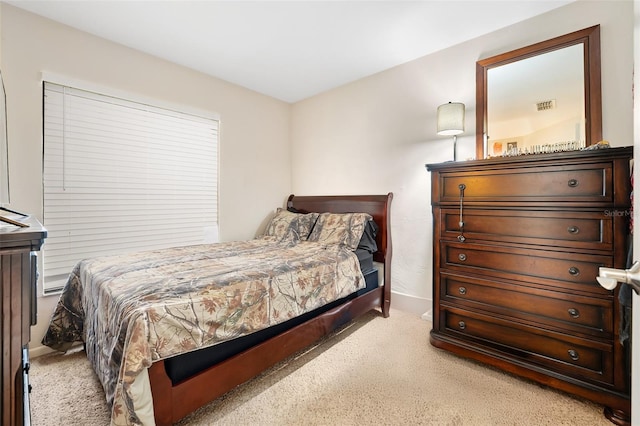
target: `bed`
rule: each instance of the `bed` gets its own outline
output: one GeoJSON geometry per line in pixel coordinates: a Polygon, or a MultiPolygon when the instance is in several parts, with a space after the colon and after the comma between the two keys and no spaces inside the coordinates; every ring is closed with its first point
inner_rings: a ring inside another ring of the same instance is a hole
{"type": "Polygon", "coordinates": [[[42,343],[63,352],[79,341],[83,341],[88,356],[102,383],[112,410],[111,424],[171,424],[368,311],[378,308],[384,317],[389,316],[391,263],[390,203],[393,195],[326,196],[289,196],[286,208],[279,208],[263,236],[254,240],[178,248],[84,260],[74,267],[42,343]]]}

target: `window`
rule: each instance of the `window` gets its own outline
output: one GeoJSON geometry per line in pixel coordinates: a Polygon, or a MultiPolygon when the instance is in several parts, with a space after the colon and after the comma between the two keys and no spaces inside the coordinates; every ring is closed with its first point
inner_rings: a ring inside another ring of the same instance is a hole
{"type": "Polygon", "coordinates": [[[81,259],[96,256],[211,242],[217,240],[218,144],[218,119],[197,116],[45,82],[44,95],[44,222],[48,235],[43,254],[44,292],[60,290],[74,265],[81,259]]]}

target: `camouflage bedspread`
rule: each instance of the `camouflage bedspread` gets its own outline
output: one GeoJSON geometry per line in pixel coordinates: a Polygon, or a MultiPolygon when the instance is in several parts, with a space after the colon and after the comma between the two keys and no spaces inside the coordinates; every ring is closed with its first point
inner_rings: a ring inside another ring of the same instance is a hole
{"type": "Polygon", "coordinates": [[[63,291],[42,344],[61,351],[69,349],[74,342],[84,341],[88,357],[101,381],[112,410],[111,425],[138,424],[142,422],[133,406],[137,399],[132,384],[138,375],[154,361],[215,344],[274,325],[350,294],[365,286],[355,253],[339,246],[326,246],[311,242],[276,242],[264,237],[256,240],[192,246],[83,260],[75,266],[63,291]]]}

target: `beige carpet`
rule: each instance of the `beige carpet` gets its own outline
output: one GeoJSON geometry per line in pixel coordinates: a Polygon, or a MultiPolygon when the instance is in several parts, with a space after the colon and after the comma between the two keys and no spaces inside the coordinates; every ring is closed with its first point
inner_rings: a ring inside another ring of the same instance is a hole
{"type": "MultiPolygon", "coordinates": [[[[602,407],[532,383],[458,357],[433,347],[427,342],[431,324],[414,315],[392,310],[391,317],[386,319],[375,313],[368,314],[340,332],[323,341],[314,348],[275,367],[264,374],[197,411],[182,421],[181,425],[353,425],[372,424],[395,425],[612,425],[602,416],[602,407]]],[[[31,372],[32,392],[32,421],[35,426],[66,425],[108,425],[109,416],[102,389],[82,351],[67,355],[50,354],[33,360],[31,372]]]]}

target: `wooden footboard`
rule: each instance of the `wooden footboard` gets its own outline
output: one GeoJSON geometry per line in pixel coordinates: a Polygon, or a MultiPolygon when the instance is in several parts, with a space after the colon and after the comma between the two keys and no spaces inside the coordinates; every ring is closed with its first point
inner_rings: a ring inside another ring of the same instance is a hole
{"type": "Polygon", "coordinates": [[[379,252],[374,253],[374,260],[384,264],[384,277],[382,286],[346,302],[297,326],[271,338],[207,369],[173,386],[166,372],[164,361],[155,362],[149,369],[149,377],[151,385],[156,425],[171,425],[195,410],[219,397],[235,387],[253,378],[279,362],[307,347],[352,320],[373,309],[380,309],[384,318],[389,316],[391,277],[391,240],[389,212],[392,193],[384,195],[334,196],[319,196],[299,197],[292,195],[288,198],[287,206],[302,212],[331,212],[335,213],[364,212],[371,214],[380,228],[376,240],[379,252]]]}
{"type": "Polygon", "coordinates": [[[357,317],[371,310],[381,306],[383,289],[380,287],[333,309],[226,360],[174,386],[165,370],[164,361],[155,362],[149,370],[156,424],[161,425],[171,425],[197,409],[221,396],[235,387],[257,376],[272,366],[305,348],[357,317]]]}

